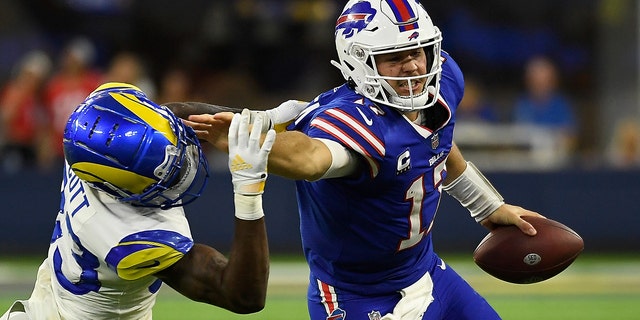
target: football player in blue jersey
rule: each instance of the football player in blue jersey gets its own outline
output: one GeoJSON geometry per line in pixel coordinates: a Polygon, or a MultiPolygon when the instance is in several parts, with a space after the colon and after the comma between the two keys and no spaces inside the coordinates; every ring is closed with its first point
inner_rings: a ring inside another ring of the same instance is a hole
{"type": "MultiPolygon", "coordinates": [[[[442,193],[446,191],[468,209],[472,218],[490,230],[497,225],[515,225],[525,234],[535,237],[536,231],[522,216],[540,216],[535,212],[507,203],[471,162],[466,161],[453,141],[456,109],[462,98],[464,90],[463,74],[451,56],[441,49],[442,34],[417,0],[350,0],[336,23],[335,38],[338,60],[331,63],[343,73],[347,83],[319,95],[305,107],[284,132],[278,133],[268,162],[269,172],[296,180],[303,249],[310,268],[310,284],[308,290],[308,307],[311,320],[339,319],[402,320],[433,319],[499,319],[497,312],[464,280],[434,252],[431,231],[442,193]]],[[[201,137],[223,151],[227,143],[223,128],[228,124],[231,114],[220,113],[215,115],[192,115],[189,123],[201,137]]],[[[281,110],[281,116],[292,110],[281,110]]]]}
{"type": "Polygon", "coordinates": [[[51,241],[48,256],[39,268],[34,290],[28,300],[16,301],[0,319],[95,319],[150,319],[157,294],[163,282],[190,299],[218,306],[237,313],[254,313],[264,308],[269,268],[269,255],[262,202],[266,173],[267,157],[274,140],[275,132],[268,133],[260,146],[261,131],[257,128],[249,133],[248,118],[237,114],[229,129],[229,163],[234,191],[235,215],[235,233],[229,259],[212,247],[194,242],[183,207],[201,194],[208,177],[208,165],[194,131],[185,125],[168,109],[151,101],[137,87],[122,83],[107,83],[96,89],[70,116],[64,134],[65,165],[61,193],[62,199],[51,241]]]}

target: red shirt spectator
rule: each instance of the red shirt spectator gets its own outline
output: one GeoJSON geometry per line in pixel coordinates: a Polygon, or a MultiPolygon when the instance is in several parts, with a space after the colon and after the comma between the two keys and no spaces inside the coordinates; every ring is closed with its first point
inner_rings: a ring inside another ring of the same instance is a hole
{"type": "Polygon", "coordinates": [[[102,80],[101,73],[91,68],[91,64],[93,60],[93,47],[87,40],[81,39],[70,43],[63,53],[61,61],[60,69],[52,78],[48,84],[45,93],[45,105],[49,114],[50,120],[50,144],[52,157],[63,158],[62,138],[64,129],[69,116],[76,107],[95,89],[99,86],[102,80]]]}
{"type": "Polygon", "coordinates": [[[42,130],[44,119],[41,103],[41,89],[50,70],[51,64],[49,57],[42,51],[33,51],[26,54],[18,66],[14,77],[9,80],[0,93],[0,142],[2,142],[1,157],[4,171],[15,171],[23,167],[35,164],[39,154],[40,138],[47,133],[42,130]]]}

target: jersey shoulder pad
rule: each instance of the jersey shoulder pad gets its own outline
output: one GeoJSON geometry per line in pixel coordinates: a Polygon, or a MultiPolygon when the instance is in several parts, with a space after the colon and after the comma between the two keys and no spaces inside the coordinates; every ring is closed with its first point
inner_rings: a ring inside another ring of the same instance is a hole
{"type": "Polygon", "coordinates": [[[459,66],[451,56],[446,52],[442,50],[441,57],[443,59],[442,68],[442,75],[440,83],[440,93],[450,107],[455,108],[460,102],[464,94],[464,77],[462,71],[459,66]]]}

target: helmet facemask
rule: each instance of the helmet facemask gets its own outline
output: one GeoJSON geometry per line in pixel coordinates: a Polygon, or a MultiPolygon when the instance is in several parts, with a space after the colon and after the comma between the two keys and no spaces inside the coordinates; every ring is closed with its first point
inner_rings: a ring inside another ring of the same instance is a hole
{"type": "Polygon", "coordinates": [[[440,57],[440,42],[424,45],[418,44],[416,47],[424,49],[426,57],[427,69],[426,74],[414,76],[398,77],[384,76],[379,73],[375,59],[379,55],[414,49],[413,47],[405,48],[398,48],[390,50],[383,50],[374,52],[370,57],[370,62],[366,63],[372,68],[373,74],[366,76],[365,86],[379,86],[383,89],[378,91],[378,95],[371,100],[393,106],[404,111],[410,111],[428,108],[437,102],[437,93],[439,92],[441,69],[441,65],[434,57],[440,57]],[[388,81],[402,81],[406,82],[409,89],[409,95],[403,96],[399,95],[392,87],[388,81]],[[413,82],[417,80],[423,80],[424,85],[421,92],[413,92],[413,82]]]}
{"type": "Polygon", "coordinates": [[[207,162],[202,150],[197,143],[197,141],[187,138],[185,143],[181,143],[180,150],[172,146],[168,146],[166,151],[167,161],[157,167],[155,171],[161,175],[162,170],[168,170],[173,173],[152,189],[147,191],[144,195],[130,197],[133,204],[137,203],[144,206],[159,206],[163,208],[167,208],[190,203],[199,197],[206,184],[208,175],[207,162]]]}

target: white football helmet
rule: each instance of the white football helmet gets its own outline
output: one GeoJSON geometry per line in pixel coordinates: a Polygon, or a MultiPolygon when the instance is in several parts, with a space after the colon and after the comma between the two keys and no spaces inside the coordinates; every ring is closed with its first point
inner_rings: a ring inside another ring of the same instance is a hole
{"type": "Polygon", "coordinates": [[[441,62],[440,55],[442,36],[440,30],[435,26],[423,6],[416,0],[350,0],[336,22],[335,39],[339,62],[332,61],[332,64],[340,69],[345,79],[352,84],[357,92],[374,101],[397,108],[404,112],[428,108],[436,103],[441,73],[441,62]],[[427,58],[427,74],[410,77],[382,77],[377,70],[375,58],[378,55],[414,49],[423,47],[427,58]],[[411,80],[426,78],[423,92],[411,92],[409,96],[399,96],[386,80],[396,80],[407,81],[411,89],[411,80]]]}

